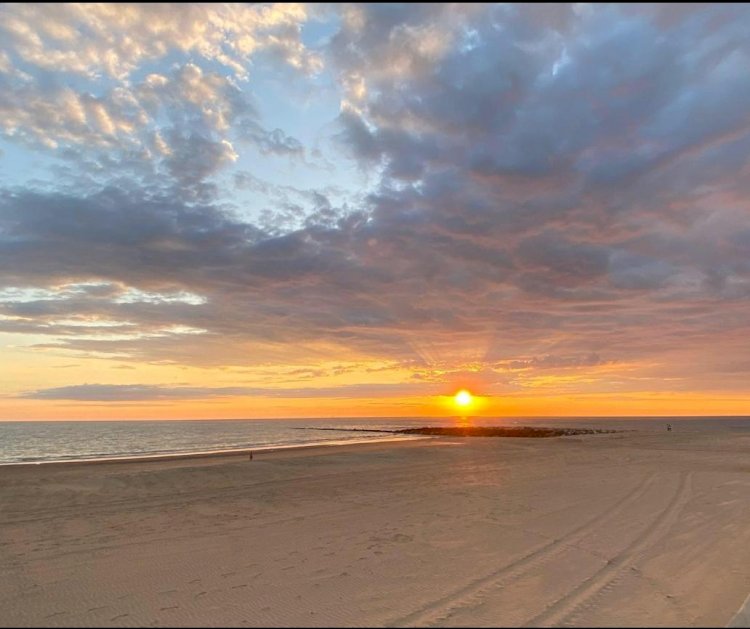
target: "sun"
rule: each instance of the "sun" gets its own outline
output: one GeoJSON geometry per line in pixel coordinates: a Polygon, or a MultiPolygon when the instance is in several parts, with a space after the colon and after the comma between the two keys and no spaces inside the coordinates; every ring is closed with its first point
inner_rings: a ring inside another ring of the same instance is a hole
{"type": "Polygon", "coordinates": [[[469,406],[473,402],[473,397],[471,393],[466,389],[462,389],[454,396],[454,400],[457,405],[463,407],[469,406]]]}

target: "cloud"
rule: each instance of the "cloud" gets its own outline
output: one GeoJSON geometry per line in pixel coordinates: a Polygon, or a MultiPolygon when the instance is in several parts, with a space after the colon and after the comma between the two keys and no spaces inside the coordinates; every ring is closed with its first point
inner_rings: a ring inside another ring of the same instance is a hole
{"type": "Polygon", "coordinates": [[[252,387],[200,387],[152,385],[139,384],[127,385],[89,384],[50,388],[27,392],[18,397],[27,399],[44,400],[72,400],[86,402],[106,402],[165,401],[183,399],[207,399],[231,397],[263,397],[291,399],[296,398],[339,398],[362,397],[388,397],[415,394],[421,394],[425,391],[433,391],[435,387],[409,384],[364,384],[344,385],[336,387],[308,387],[283,389],[252,387]]]}
{"type": "Polygon", "coordinates": [[[32,5],[6,5],[3,9],[2,29],[15,54],[23,63],[58,72],[73,72],[92,77],[102,73],[115,78],[125,78],[144,62],[163,57],[172,50],[197,55],[225,66],[240,76],[245,76],[250,56],[265,50],[293,66],[309,72],[319,69],[320,61],[316,55],[306,50],[300,39],[299,25],[307,19],[307,6],[300,4],[276,4],[251,6],[234,4],[206,4],[186,5],[177,9],[167,4],[162,5],[124,4],[80,5],[73,3],[42,8],[32,5]]]}
{"type": "MultiPolygon", "coordinates": [[[[216,60],[229,63],[240,77],[245,77],[245,67],[218,50],[214,44],[194,38],[221,36],[230,49],[233,25],[211,22],[217,9],[186,7],[185,21],[204,19],[218,29],[215,33],[205,24],[199,25],[186,49],[166,36],[153,50],[140,49],[136,41],[144,32],[121,34],[120,29],[136,29],[145,21],[158,30],[148,10],[139,4],[130,8],[90,7],[91,13],[69,7],[61,11],[60,21],[84,19],[88,26],[74,25],[67,29],[76,36],[71,41],[29,35],[47,32],[45,18],[31,26],[38,16],[22,6],[1,9],[12,15],[8,26],[17,36],[8,40],[0,77],[0,132],[8,139],[35,150],[49,150],[70,164],[64,178],[88,181],[91,188],[111,183],[113,176],[136,178],[142,186],[169,188],[186,199],[205,200],[218,192],[205,181],[238,159],[237,143],[253,143],[263,153],[299,158],[306,152],[302,143],[279,128],[267,130],[260,119],[251,87],[206,62],[216,60]],[[106,34],[106,41],[88,44],[103,46],[111,76],[105,79],[98,76],[97,55],[92,52],[88,71],[71,62],[84,60],[80,55],[70,56],[71,64],[57,64],[53,75],[41,60],[55,57],[55,44],[74,45],[82,28],[107,29],[94,15],[101,10],[100,20],[114,20],[111,28],[142,53],[141,63],[152,55],[165,56],[171,49],[201,51],[198,60],[187,59],[159,72],[136,72],[139,56],[131,50],[122,61],[114,59],[119,53],[112,49],[113,33],[106,34]],[[43,51],[31,54],[36,69],[20,70],[29,48],[19,40],[21,30],[43,51]],[[88,81],[69,76],[79,70],[88,75],[88,81]]],[[[284,37],[270,36],[267,47],[245,41],[241,57],[247,60],[265,47],[278,52],[299,35],[289,24],[305,19],[304,7],[247,8],[261,21],[285,32],[284,37]]],[[[282,54],[291,65],[311,69],[303,50],[295,44],[293,53],[282,54]]],[[[233,19],[244,11],[235,4],[225,9],[220,20],[233,19]]],[[[156,22],[164,17],[156,10],[156,22]]]]}
{"type": "Polygon", "coordinates": [[[279,156],[304,157],[305,150],[303,144],[295,138],[287,135],[279,128],[269,131],[252,121],[248,121],[240,130],[240,139],[247,141],[255,145],[263,155],[275,155],[279,156]]]}
{"type": "Polygon", "coordinates": [[[564,369],[571,368],[592,367],[602,365],[607,363],[598,354],[593,352],[589,354],[561,356],[549,355],[520,360],[510,361],[506,367],[512,370],[525,369],[564,369]]]}
{"type": "MultiPolygon", "coordinates": [[[[196,365],[316,364],[322,357],[341,356],[461,374],[478,365],[497,367],[492,386],[502,389],[504,371],[590,369],[602,387],[641,386],[625,368],[637,364],[654,379],[668,373],[698,386],[715,354],[736,367],[749,347],[746,312],[750,288],[747,185],[750,163],[747,6],[688,7],[673,14],[658,6],[563,6],[547,13],[528,5],[343,5],[320,54],[328,75],[306,78],[317,66],[301,42],[305,8],[190,9],[184,20],[205,16],[208,35],[200,44],[189,26],[176,33],[143,7],[111,17],[137,26],[150,15],[164,29],[152,44],[139,41],[132,67],[119,56],[108,65],[88,51],[77,64],[61,53],[60,68],[86,75],[99,70],[111,82],[92,95],[18,75],[3,78],[14,88],[0,97],[7,135],[76,152],[70,163],[82,173],[74,186],[16,187],[0,194],[0,283],[29,297],[0,302],[0,329],[47,336],[36,349],[196,365]],[[274,179],[267,164],[249,173],[240,152],[247,141],[255,145],[258,160],[306,155],[304,143],[261,117],[264,90],[240,83],[234,61],[277,54],[303,71],[298,78],[312,91],[330,80],[342,99],[328,138],[341,149],[341,164],[369,175],[371,184],[355,203],[339,203],[321,178],[274,179]],[[117,337],[82,332],[68,321],[77,314],[98,321],[129,322],[135,333],[117,337]],[[171,69],[146,69],[143,61],[166,54],[166,48],[194,53],[171,69]],[[227,26],[227,39],[213,37],[218,20],[248,10],[255,26],[227,26]],[[125,303],[115,297],[128,291],[160,296],[197,295],[194,303],[165,298],[125,303]],[[237,199],[218,201],[222,172],[240,189],[237,199]],[[70,293],[85,282],[112,288],[70,293]],[[206,330],[188,337],[174,330],[206,330]]],[[[25,73],[40,48],[65,51],[81,40],[77,34],[47,32],[35,43],[19,13],[8,26],[18,47],[10,62],[25,73]]],[[[714,386],[741,387],[741,370],[734,370],[714,386]]]]}

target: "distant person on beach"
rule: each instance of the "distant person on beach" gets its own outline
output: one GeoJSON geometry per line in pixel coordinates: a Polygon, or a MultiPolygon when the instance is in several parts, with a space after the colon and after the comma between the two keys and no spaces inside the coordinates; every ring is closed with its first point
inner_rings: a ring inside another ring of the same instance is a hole
{"type": "Polygon", "coordinates": [[[671,424],[667,424],[667,431],[671,431],[672,429],[672,428],[671,424]]]}

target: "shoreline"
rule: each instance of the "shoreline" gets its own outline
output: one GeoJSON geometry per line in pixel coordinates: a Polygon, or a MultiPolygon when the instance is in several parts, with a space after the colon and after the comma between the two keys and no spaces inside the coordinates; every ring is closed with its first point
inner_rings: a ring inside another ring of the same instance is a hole
{"type": "Polygon", "coordinates": [[[337,428],[327,427],[321,427],[299,428],[303,430],[334,431],[345,432],[373,432],[406,435],[416,435],[462,437],[519,438],[547,438],[601,434],[608,434],[626,432],[623,430],[603,429],[530,427],[526,426],[500,427],[468,426],[441,427],[436,426],[421,426],[423,427],[392,429],[337,428]]]}
{"type": "Polygon", "coordinates": [[[145,454],[75,459],[62,459],[39,461],[6,462],[0,463],[0,470],[7,468],[50,466],[55,466],[121,463],[155,462],[162,461],[214,458],[225,458],[261,454],[332,447],[340,447],[387,443],[428,439],[428,436],[412,436],[404,435],[387,438],[355,439],[321,441],[305,443],[283,444],[234,449],[207,450],[203,451],[150,454],[145,454]]]}
{"type": "Polygon", "coordinates": [[[442,437],[473,438],[477,437],[494,438],[553,438],[558,437],[609,434],[625,432],[621,430],[563,428],[555,429],[524,427],[436,427],[424,426],[415,428],[395,429],[336,428],[330,427],[300,427],[293,430],[325,431],[388,434],[392,437],[356,438],[299,443],[275,444],[250,447],[182,452],[167,452],[148,454],[121,455],[32,461],[18,461],[0,462],[0,470],[9,467],[49,465],[63,465],[76,463],[89,464],[100,464],[116,462],[127,462],[173,460],[227,456],[238,456],[308,448],[344,446],[442,437]]]}
{"type": "MultiPolygon", "coordinates": [[[[15,426],[28,424],[40,445],[32,450],[23,439],[24,431],[15,428],[7,433],[0,431],[0,467],[27,465],[67,464],[73,462],[103,463],[118,460],[125,461],[130,460],[246,454],[257,449],[269,450],[278,448],[315,447],[319,440],[311,438],[308,442],[291,433],[315,431],[346,434],[360,433],[370,441],[387,436],[441,431],[445,433],[465,430],[466,421],[452,421],[429,426],[411,421],[398,425],[385,425],[349,427],[339,424],[339,420],[328,420],[323,426],[313,424],[301,425],[295,421],[280,424],[288,435],[274,435],[275,427],[270,423],[262,429],[263,436],[256,441],[252,436],[233,429],[226,433],[226,438],[213,439],[187,438],[177,448],[164,448],[166,441],[152,438],[150,429],[135,439],[130,447],[112,447],[107,430],[99,426],[90,439],[85,437],[86,431],[71,428],[59,431],[43,429],[34,430],[34,422],[5,422],[15,426]],[[71,438],[70,444],[66,441],[68,434],[71,438]]],[[[620,420],[614,417],[595,423],[589,423],[590,418],[576,418],[575,422],[562,418],[523,418],[503,418],[499,424],[488,426],[484,418],[469,418],[470,430],[509,432],[522,430],[539,431],[557,431],[560,435],[579,430],[624,430],[630,432],[659,432],[671,421],[676,431],[702,431],[706,428],[721,430],[744,430],[750,433],[750,417],[664,417],[652,416],[648,418],[620,420]]],[[[154,435],[170,433],[171,428],[154,428],[154,435]]],[[[228,423],[252,424],[254,420],[227,420],[228,423]]],[[[91,422],[76,421],[72,422],[42,422],[84,425],[91,422]]],[[[108,422],[93,421],[94,424],[107,423],[122,424],[121,419],[108,422]]],[[[147,423],[167,425],[173,421],[153,421],[147,423]]],[[[526,436],[520,435],[504,434],[499,436],[526,436]]],[[[348,423],[350,418],[340,418],[348,423]]]]}

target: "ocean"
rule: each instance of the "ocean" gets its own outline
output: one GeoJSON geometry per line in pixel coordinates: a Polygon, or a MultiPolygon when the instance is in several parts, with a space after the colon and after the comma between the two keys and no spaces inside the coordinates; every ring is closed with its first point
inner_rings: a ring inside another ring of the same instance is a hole
{"type": "Polygon", "coordinates": [[[465,425],[488,426],[537,426],[599,428],[653,432],[666,430],[666,424],[671,423],[675,431],[705,432],[720,431],[750,431],[750,417],[705,417],[593,418],[423,418],[347,418],[323,419],[106,421],[0,421],[0,464],[11,464],[110,458],[126,458],[175,454],[301,446],[328,443],[340,443],[391,439],[397,436],[384,433],[348,432],[347,429],[389,430],[425,426],[448,426],[465,425]]]}

